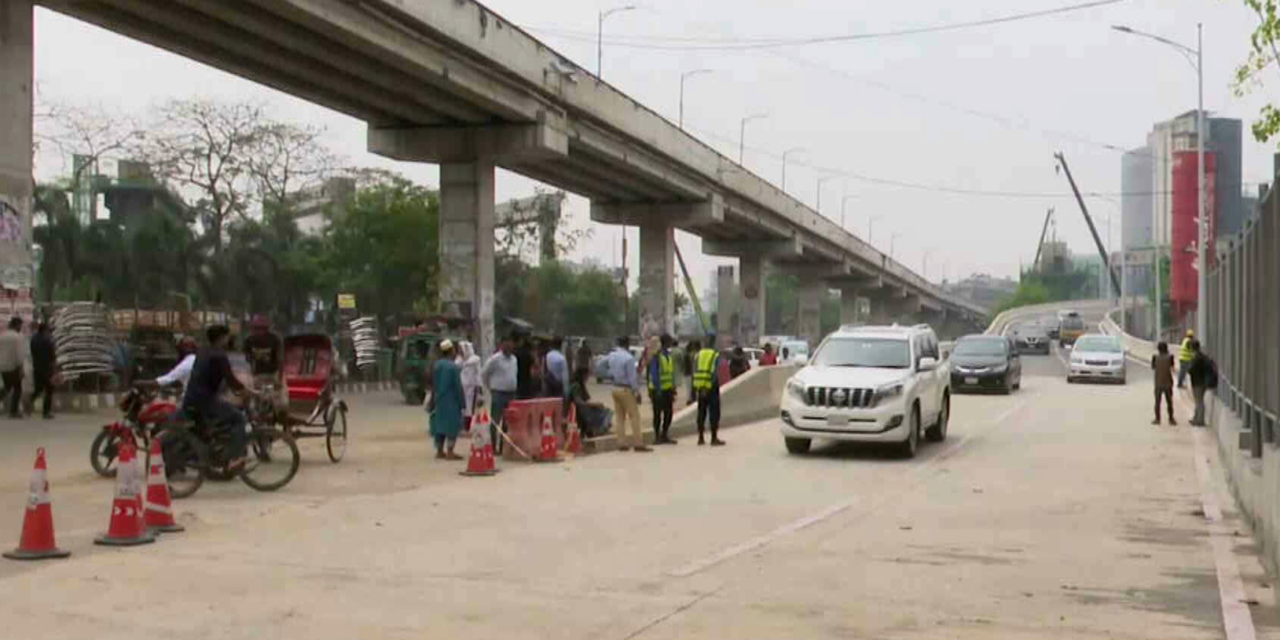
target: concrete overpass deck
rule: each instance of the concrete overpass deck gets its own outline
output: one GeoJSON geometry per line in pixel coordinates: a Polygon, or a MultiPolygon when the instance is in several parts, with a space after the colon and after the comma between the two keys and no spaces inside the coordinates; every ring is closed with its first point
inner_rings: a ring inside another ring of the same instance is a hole
{"type": "MultiPolygon", "coordinates": [[[[490,258],[493,220],[493,169],[496,165],[591,198],[594,221],[641,227],[641,304],[646,318],[669,330],[673,313],[672,229],[680,228],[703,237],[709,254],[742,257],[744,274],[757,279],[767,262],[799,274],[811,292],[826,286],[869,298],[895,317],[927,311],[946,312],[973,323],[986,315],[983,308],[950,295],[620,91],[599,80],[488,8],[471,0],[428,2],[401,0],[247,0],[229,3],[215,0],[39,0],[49,8],[332,108],[369,123],[369,150],[395,159],[442,164],[443,259],[450,263],[443,289],[446,299],[471,301],[482,323],[491,321],[492,269],[481,264],[490,258]]],[[[764,301],[761,295],[746,313],[762,322],[764,301]]],[[[816,312],[800,332],[817,341],[816,312]]]]}

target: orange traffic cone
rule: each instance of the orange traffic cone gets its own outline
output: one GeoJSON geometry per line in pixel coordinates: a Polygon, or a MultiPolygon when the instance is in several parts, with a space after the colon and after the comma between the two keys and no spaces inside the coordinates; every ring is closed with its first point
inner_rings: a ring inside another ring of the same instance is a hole
{"type": "Polygon", "coordinates": [[[553,431],[551,417],[544,414],[542,422],[540,448],[538,455],[534,459],[535,462],[555,462],[560,460],[555,442],[555,437],[553,431]]]}
{"type": "Polygon", "coordinates": [[[489,430],[491,424],[490,419],[486,410],[481,409],[473,419],[470,432],[471,442],[471,451],[467,467],[464,471],[459,471],[460,475],[469,476],[492,476],[500,471],[495,468],[492,445],[489,430]]]}
{"type": "Polygon", "coordinates": [[[149,456],[149,472],[144,519],[144,524],[148,530],[166,533],[185,531],[184,527],[176,523],[172,511],[160,440],[158,437],[152,439],[149,456]]]}
{"type": "Polygon", "coordinates": [[[22,530],[18,547],[12,551],[4,552],[3,557],[16,560],[32,560],[50,558],[64,558],[70,555],[70,551],[64,551],[56,548],[44,448],[38,448],[29,487],[29,497],[25,512],[22,530]]]}
{"type": "Polygon", "coordinates": [[[576,455],[582,453],[582,446],[580,433],[576,419],[576,407],[571,404],[569,410],[566,423],[566,437],[565,452],[576,455]]]}
{"type": "Polygon", "coordinates": [[[108,531],[94,539],[95,544],[115,546],[129,546],[155,542],[155,533],[145,529],[141,506],[141,475],[135,455],[135,449],[132,444],[124,443],[120,448],[118,459],[117,487],[112,507],[112,512],[108,531]]]}

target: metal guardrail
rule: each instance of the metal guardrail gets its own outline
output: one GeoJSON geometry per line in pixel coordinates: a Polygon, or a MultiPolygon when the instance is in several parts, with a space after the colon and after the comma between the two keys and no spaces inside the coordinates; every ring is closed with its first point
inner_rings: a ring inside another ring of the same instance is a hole
{"type": "Polygon", "coordinates": [[[1218,256],[1207,276],[1205,335],[1200,337],[1207,353],[1217,361],[1220,378],[1218,395],[1221,401],[1234,412],[1253,435],[1249,440],[1253,457],[1262,457],[1262,443],[1276,443],[1277,417],[1280,412],[1280,200],[1273,189],[1262,203],[1257,214],[1218,256]]]}

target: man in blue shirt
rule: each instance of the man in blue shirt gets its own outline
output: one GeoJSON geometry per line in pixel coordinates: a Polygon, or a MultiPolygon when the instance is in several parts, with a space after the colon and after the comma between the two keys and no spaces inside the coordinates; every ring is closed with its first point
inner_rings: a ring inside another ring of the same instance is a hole
{"type": "Polygon", "coordinates": [[[620,450],[625,451],[632,449],[627,436],[628,429],[633,431],[634,450],[638,452],[649,452],[653,450],[644,445],[643,433],[639,418],[638,404],[640,397],[640,391],[637,361],[629,349],[629,339],[625,336],[617,338],[617,346],[608,356],[606,362],[613,386],[612,395],[615,407],[615,414],[618,418],[618,435],[621,445],[620,450]]]}
{"type": "Polygon", "coordinates": [[[561,350],[564,338],[557,336],[552,339],[552,344],[545,358],[546,367],[545,376],[545,384],[548,397],[565,397],[568,386],[568,372],[567,361],[561,350]]]}

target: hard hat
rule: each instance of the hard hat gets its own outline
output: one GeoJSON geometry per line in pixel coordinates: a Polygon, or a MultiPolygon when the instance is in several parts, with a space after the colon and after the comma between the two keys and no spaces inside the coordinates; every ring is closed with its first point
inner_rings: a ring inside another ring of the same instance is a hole
{"type": "Polygon", "coordinates": [[[1186,337],[1193,337],[1194,333],[1192,329],[1191,331],[1190,329],[1186,331],[1186,337]]]}
{"type": "Polygon", "coordinates": [[[444,339],[440,344],[440,349],[443,351],[451,351],[454,346],[453,342],[449,339],[444,339]]]}

